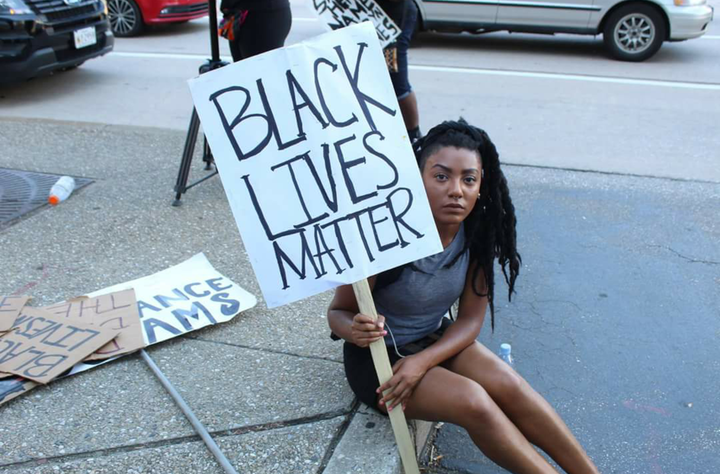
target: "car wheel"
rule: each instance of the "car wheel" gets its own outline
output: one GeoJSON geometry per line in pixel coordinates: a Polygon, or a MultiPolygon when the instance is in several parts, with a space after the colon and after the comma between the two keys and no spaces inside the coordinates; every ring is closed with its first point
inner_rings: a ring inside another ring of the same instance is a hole
{"type": "Polygon", "coordinates": [[[643,61],[654,55],[660,48],[666,37],[666,28],[664,19],[656,9],[648,5],[640,4],[628,4],[613,12],[606,22],[603,32],[603,38],[607,49],[614,58],[625,61],[643,61]]]}
{"type": "Polygon", "coordinates": [[[118,37],[130,37],[139,34],[143,28],[143,19],[139,8],[133,0],[108,0],[108,8],[110,24],[113,34],[118,37]]]}

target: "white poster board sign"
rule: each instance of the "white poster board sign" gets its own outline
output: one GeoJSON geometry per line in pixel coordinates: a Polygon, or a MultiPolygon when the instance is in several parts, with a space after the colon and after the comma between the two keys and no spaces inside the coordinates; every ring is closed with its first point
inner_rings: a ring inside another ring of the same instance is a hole
{"type": "Polygon", "coordinates": [[[214,269],[203,253],[199,253],[184,262],[151,275],[102,289],[88,295],[92,298],[109,293],[134,288],[139,314],[146,345],[151,345],[211,325],[229,321],[240,312],[253,307],[257,302],[256,297],[214,269]]]}
{"type": "Polygon", "coordinates": [[[233,213],[254,270],[269,308],[286,304],[344,284],[350,284],[383,271],[443,251],[373,25],[366,22],[319,36],[308,41],[270,52],[209,72],[189,81],[194,103],[211,147],[233,213]]]}
{"type": "Polygon", "coordinates": [[[315,10],[323,24],[331,30],[335,30],[352,25],[370,21],[375,27],[378,38],[383,48],[394,41],[401,34],[401,29],[374,0],[312,0],[315,10]]]}

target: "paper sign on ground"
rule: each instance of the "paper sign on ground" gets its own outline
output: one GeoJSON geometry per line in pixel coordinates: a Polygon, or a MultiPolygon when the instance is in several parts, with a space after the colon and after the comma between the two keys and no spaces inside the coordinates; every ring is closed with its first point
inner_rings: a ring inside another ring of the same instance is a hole
{"type": "Polygon", "coordinates": [[[395,40],[399,35],[401,30],[377,3],[373,0],[313,0],[313,6],[321,21],[331,30],[335,30],[367,21],[373,23],[379,40],[383,48],[395,40]]]}
{"type": "Polygon", "coordinates": [[[25,307],[16,320],[12,331],[0,338],[0,371],[12,373],[39,383],[47,383],[108,342],[116,336],[116,331],[101,327],[64,319],[41,309],[25,307]]]}
{"type": "Polygon", "coordinates": [[[371,23],[366,22],[326,34],[299,44],[272,51],[207,73],[189,81],[193,99],[211,147],[239,230],[269,308],[301,299],[343,284],[348,284],[408,262],[440,252],[442,248],[380,46],[371,23]]]}
{"type": "Polygon", "coordinates": [[[4,333],[11,329],[18,315],[29,299],[29,296],[0,296],[0,334],[4,333]]]}
{"type": "Polygon", "coordinates": [[[94,298],[82,297],[42,308],[54,314],[68,319],[82,321],[93,325],[106,327],[118,331],[117,337],[88,357],[88,360],[104,359],[134,352],[145,346],[143,334],[134,290],[131,289],[99,296],[94,298]]]}
{"type": "Polygon", "coordinates": [[[210,325],[229,321],[240,312],[255,306],[258,300],[251,294],[212,267],[204,254],[200,253],[182,263],[149,276],[109,287],[89,294],[90,298],[127,289],[134,289],[145,345],[151,345],[210,325]]]}

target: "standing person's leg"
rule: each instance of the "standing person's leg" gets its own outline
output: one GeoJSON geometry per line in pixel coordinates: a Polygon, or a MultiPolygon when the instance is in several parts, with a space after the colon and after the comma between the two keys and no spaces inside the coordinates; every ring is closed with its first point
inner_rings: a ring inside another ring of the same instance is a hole
{"type": "Polygon", "coordinates": [[[411,142],[421,137],[419,126],[419,115],[416,95],[409,82],[408,63],[408,57],[407,55],[412,37],[416,26],[418,10],[413,0],[405,0],[405,5],[401,33],[397,40],[398,66],[398,73],[391,75],[398,99],[399,104],[406,128],[409,133],[411,142]]]}
{"type": "Polygon", "coordinates": [[[543,450],[552,458],[569,474],[598,474],[598,470],[569,429],[557,413],[543,397],[539,394],[516,372],[483,345],[475,343],[453,358],[445,362],[443,366],[452,371],[475,381],[482,386],[493,400],[528,440],[543,450]]]}
{"type": "Polygon", "coordinates": [[[238,42],[242,58],[244,59],[278,48],[283,47],[292,25],[292,14],[289,3],[285,7],[261,10],[253,10],[249,12],[245,22],[238,30],[238,42]]]}
{"type": "Polygon", "coordinates": [[[557,474],[556,470],[540,455],[517,428],[505,415],[481,386],[472,380],[440,367],[434,367],[427,372],[415,389],[407,403],[405,411],[406,417],[431,421],[446,421],[460,426],[466,429],[472,440],[485,455],[500,466],[516,474],[557,474]]]}
{"type": "Polygon", "coordinates": [[[234,62],[241,61],[239,60],[243,59],[239,44],[238,45],[239,39],[237,38],[233,39],[235,40],[230,40],[228,41],[229,47],[233,61],[234,62]]]}

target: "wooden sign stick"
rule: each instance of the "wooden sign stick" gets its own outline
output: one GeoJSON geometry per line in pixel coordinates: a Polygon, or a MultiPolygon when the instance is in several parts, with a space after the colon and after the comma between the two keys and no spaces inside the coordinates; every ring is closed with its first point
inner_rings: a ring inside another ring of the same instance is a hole
{"type": "MultiPolygon", "coordinates": [[[[399,405],[389,412],[389,416],[404,469],[405,474],[419,474],[419,470],[416,456],[402,407],[399,405]]],[[[391,378],[393,374],[384,340],[381,339],[370,344],[371,353],[376,372],[381,385],[391,378]]],[[[377,313],[367,279],[352,284],[360,312],[377,320],[377,313]]]]}

